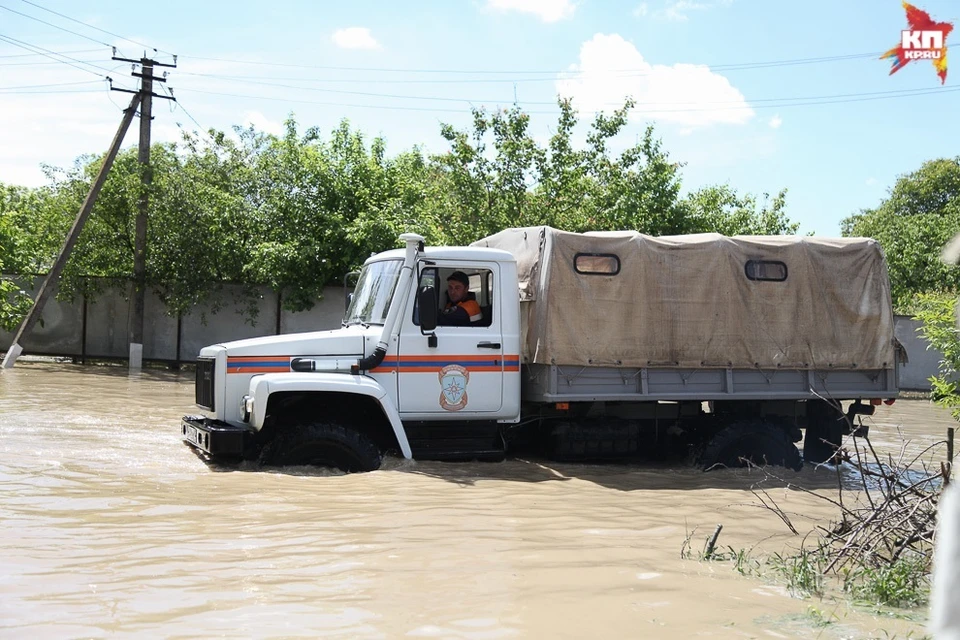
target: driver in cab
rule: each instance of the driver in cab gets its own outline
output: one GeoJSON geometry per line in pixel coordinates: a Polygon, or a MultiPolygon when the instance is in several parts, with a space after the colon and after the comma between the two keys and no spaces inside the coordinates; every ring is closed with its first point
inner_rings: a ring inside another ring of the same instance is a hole
{"type": "Polygon", "coordinates": [[[447,279],[447,292],[448,302],[438,318],[438,326],[469,326],[482,321],[482,312],[474,294],[469,291],[469,277],[461,271],[455,271],[447,279]]]}

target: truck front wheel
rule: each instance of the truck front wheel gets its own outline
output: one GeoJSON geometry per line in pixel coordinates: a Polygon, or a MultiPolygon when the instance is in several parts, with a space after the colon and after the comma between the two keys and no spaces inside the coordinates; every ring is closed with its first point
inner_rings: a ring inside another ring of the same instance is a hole
{"type": "Polygon", "coordinates": [[[372,471],[380,468],[382,457],[380,450],[370,438],[355,429],[338,424],[322,423],[311,423],[284,430],[264,446],[260,456],[260,463],[264,466],[295,466],[306,465],[336,468],[349,473],[372,471]]]}
{"type": "Polygon", "coordinates": [[[786,467],[795,470],[801,469],[803,465],[799,451],[792,441],[787,430],[775,424],[760,422],[733,423],[715,435],[704,450],[700,462],[703,469],[708,470],[719,467],[733,467],[773,465],[786,467]]]}

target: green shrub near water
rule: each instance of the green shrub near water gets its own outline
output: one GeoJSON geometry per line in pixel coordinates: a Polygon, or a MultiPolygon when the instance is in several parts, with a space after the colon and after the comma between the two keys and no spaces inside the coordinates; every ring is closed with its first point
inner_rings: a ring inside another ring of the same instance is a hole
{"type": "Polygon", "coordinates": [[[899,558],[891,564],[878,567],[864,567],[850,572],[844,579],[844,589],[857,599],[871,604],[906,608],[922,606],[928,602],[930,593],[930,569],[928,560],[921,556],[899,558]]]}
{"type": "MultiPolygon", "coordinates": [[[[826,574],[829,558],[825,548],[803,548],[793,553],[778,553],[758,558],[748,549],[728,547],[707,554],[705,550],[695,555],[697,560],[729,563],[741,575],[767,578],[783,584],[792,595],[799,597],[825,597],[833,584],[858,602],[875,606],[906,608],[920,607],[928,603],[930,591],[930,568],[927,558],[916,555],[905,555],[890,564],[874,567],[860,567],[844,571],[841,576],[831,577],[826,574]]],[[[681,554],[685,558],[693,558],[688,539],[681,554]]]]}

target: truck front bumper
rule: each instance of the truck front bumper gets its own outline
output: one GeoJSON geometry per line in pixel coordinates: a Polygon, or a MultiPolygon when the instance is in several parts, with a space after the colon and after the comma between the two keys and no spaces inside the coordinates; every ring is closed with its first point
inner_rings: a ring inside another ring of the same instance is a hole
{"type": "Polygon", "coordinates": [[[201,416],[188,415],[182,417],[182,438],[184,442],[202,451],[213,458],[230,457],[242,457],[247,445],[253,437],[254,432],[250,429],[235,426],[225,422],[201,416]]]}

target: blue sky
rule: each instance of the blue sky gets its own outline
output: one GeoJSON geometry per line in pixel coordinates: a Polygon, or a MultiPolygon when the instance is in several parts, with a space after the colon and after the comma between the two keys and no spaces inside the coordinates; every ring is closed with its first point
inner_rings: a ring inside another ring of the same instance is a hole
{"type": "MultiPolygon", "coordinates": [[[[119,56],[138,58],[147,44],[158,62],[179,58],[167,81],[180,103],[155,102],[154,141],[176,140],[181,126],[225,129],[246,122],[274,132],[291,112],[301,125],[330,130],[344,117],[369,136],[384,135],[393,154],[417,144],[432,152],[445,150],[439,124],[469,125],[469,106],[508,107],[515,101],[533,115],[532,134],[545,142],[554,128],[556,94],[571,96],[586,119],[632,95],[640,104],[620,144],[629,144],[652,122],[673,160],[686,163],[682,171],[685,191],[720,182],[756,195],[788,188],[787,213],[807,232],[836,236],[842,218],[880,202],[899,174],[917,169],[924,160],[960,155],[960,37],[956,29],[946,44],[954,46],[946,84],[942,86],[929,62],[913,62],[893,76],[879,54],[897,44],[907,21],[899,0],[774,2],[755,0],[655,0],[623,2],[592,0],[491,0],[400,2],[217,2],[170,0],[162,5],[110,1],[0,0],[0,182],[35,186],[45,181],[39,165],[69,166],[79,154],[106,150],[130,95],[107,91],[103,75],[113,77],[115,86],[135,87],[128,64],[111,61],[109,46],[117,46],[119,56]],[[36,54],[38,48],[67,54],[53,58],[36,54]]],[[[936,19],[960,25],[960,6],[953,0],[919,0],[915,4],[936,19]]],[[[136,143],[135,128],[125,142],[136,143]]]]}

